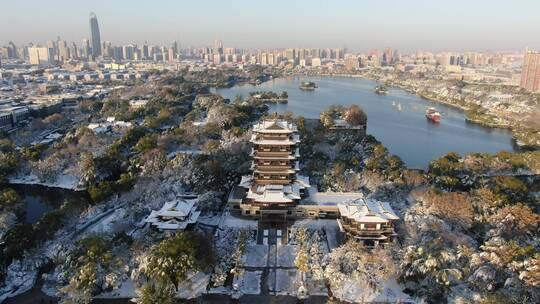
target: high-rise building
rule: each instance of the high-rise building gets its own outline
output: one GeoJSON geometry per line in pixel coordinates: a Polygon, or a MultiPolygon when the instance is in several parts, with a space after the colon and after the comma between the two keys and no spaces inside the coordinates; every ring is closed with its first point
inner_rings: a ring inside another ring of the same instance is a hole
{"type": "Polygon", "coordinates": [[[135,46],[131,44],[123,46],[123,58],[127,60],[133,60],[134,58],[135,46]]]}
{"type": "Polygon", "coordinates": [[[179,51],[179,46],[177,41],[175,40],[174,40],[171,46],[173,49],[175,59],[179,51]]]}
{"type": "Polygon", "coordinates": [[[386,48],[383,52],[383,56],[382,60],[385,65],[389,65],[389,64],[393,63],[393,50],[390,48],[386,48]]]}
{"type": "Polygon", "coordinates": [[[293,49],[287,49],[285,52],[285,58],[290,61],[293,61],[295,58],[295,50],[293,49]]]}
{"type": "Polygon", "coordinates": [[[50,55],[53,60],[58,59],[57,44],[55,41],[51,40],[48,40],[46,44],[47,48],[49,49],[50,55]]]}
{"type": "Polygon", "coordinates": [[[85,58],[89,58],[91,56],[90,43],[88,39],[83,39],[82,41],[81,56],[85,58]]]}
{"type": "Polygon", "coordinates": [[[113,48],[113,56],[114,60],[119,61],[123,60],[123,48],[118,46],[114,47],[113,48]]]}
{"type": "Polygon", "coordinates": [[[30,47],[29,49],[28,47],[29,54],[29,58],[30,64],[41,65],[47,65],[51,63],[53,59],[51,55],[50,49],[46,47],[30,47]]]}
{"type": "Polygon", "coordinates": [[[101,43],[99,27],[97,18],[96,14],[92,12],[91,14],[90,12],[90,28],[92,53],[91,53],[94,58],[101,56],[101,43]]]}
{"type": "Polygon", "coordinates": [[[217,38],[214,42],[214,48],[213,50],[214,54],[223,54],[223,44],[221,40],[217,40],[217,38]]]}
{"type": "Polygon", "coordinates": [[[79,52],[77,46],[75,42],[72,42],[72,46],[70,52],[71,58],[78,59],[79,59],[79,52]]]}
{"type": "Polygon", "coordinates": [[[170,47],[168,50],[168,62],[173,62],[175,59],[175,53],[176,55],[174,48],[175,47],[170,47]]]}
{"type": "Polygon", "coordinates": [[[69,60],[71,58],[70,54],[70,50],[66,41],[64,40],[58,40],[57,45],[58,43],[58,60],[62,62],[69,60]]]}
{"type": "Polygon", "coordinates": [[[358,58],[356,55],[352,55],[345,58],[345,64],[346,68],[351,70],[355,70],[360,68],[360,63],[358,58]]]}
{"type": "Polygon", "coordinates": [[[8,59],[14,58],[15,59],[19,58],[19,56],[16,45],[11,41],[10,41],[8,45],[8,59]]]}
{"type": "Polygon", "coordinates": [[[142,58],[144,59],[148,59],[150,56],[149,47],[146,41],[145,42],[142,48],[142,58]]]}
{"type": "Polygon", "coordinates": [[[520,86],[525,89],[529,91],[536,92],[540,92],[540,52],[532,52],[526,51],[524,58],[523,68],[522,69],[520,86]]]}

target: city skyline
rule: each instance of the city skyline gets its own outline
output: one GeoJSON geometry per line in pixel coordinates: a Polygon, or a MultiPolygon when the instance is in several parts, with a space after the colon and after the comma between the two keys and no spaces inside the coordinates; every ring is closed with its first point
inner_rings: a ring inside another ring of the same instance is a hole
{"type": "Polygon", "coordinates": [[[0,19],[0,44],[5,45],[12,40],[18,45],[30,43],[41,43],[59,36],[67,41],[79,43],[83,39],[91,39],[88,24],[88,15],[94,11],[99,17],[101,41],[110,41],[114,44],[143,43],[169,45],[174,39],[184,46],[209,46],[215,38],[225,41],[225,45],[238,48],[345,47],[352,51],[366,51],[372,48],[392,47],[408,51],[420,50],[435,51],[518,51],[526,48],[539,49],[540,45],[534,33],[540,32],[540,25],[535,18],[535,7],[540,8],[540,4],[532,1],[522,1],[520,7],[509,1],[478,1],[465,5],[464,1],[454,2],[451,6],[423,1],[408,1],[404,3],[388,0],[384,4],[317,1],[292,3],[278,2],[271,7],[244,9],[248,3],[243,1],[193,3],[183,4],[168,2],[156,7],[144,2],[132,3],[117,1],[110,3],[95,0],[92,4],[80,3],[69,6],[63,0],[47,4],[33,1],[34,10],[28,11],[28,3],[11,3],[2,5],[7,17],[0,19]]]}

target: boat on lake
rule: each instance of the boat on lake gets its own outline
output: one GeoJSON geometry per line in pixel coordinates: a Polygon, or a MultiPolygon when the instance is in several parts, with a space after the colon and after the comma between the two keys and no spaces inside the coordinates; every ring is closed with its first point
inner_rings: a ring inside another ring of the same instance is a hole
{"type": "Polygon", "coordinates": [[[430,121],[435,123],[439,123],[441,120],[441,114],[438,110],[433,107],[431,107],[427,109],[426,114],[426,118],[430,121]]]}
{"type": "Polygon", "coordinates": [[[306,81],[302,81],[299,87],[302,90],[316,90],[314,89],[318,87],[317,86],[314,82],[306,81]]]}
{"type": "Polygon", "coordinates": [[[402,110],[402,106],[400,102],[397,102],[397,104],[394,100],[392,103],[393,109],[394,107],[397,111],[401,112],[402,110]]]}

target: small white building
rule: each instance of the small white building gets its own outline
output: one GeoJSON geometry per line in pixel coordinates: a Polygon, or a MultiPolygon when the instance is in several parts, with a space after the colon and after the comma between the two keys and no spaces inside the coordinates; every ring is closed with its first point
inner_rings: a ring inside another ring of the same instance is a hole
{"type": "Polygon", "coordinates": [[[134,109],[138,109],[144,107],[148,102],[148,100],[140,99],[136,99],[138,100],[131,100],[129,101],[130,107],[134,109]]]}
{"type": "Polygon", "coordinates": [[[189,199],[179,198],[178,199],[171,201],[165,203],[160,210],[152,211],[149,216],[145,220],[145,222],[150,224],[160,230],[171,231],[185,230],[190,224],[194,224],[196,223],[201,212],[197,210],[196,204],[199,200],[196,198],[189,199]]]}

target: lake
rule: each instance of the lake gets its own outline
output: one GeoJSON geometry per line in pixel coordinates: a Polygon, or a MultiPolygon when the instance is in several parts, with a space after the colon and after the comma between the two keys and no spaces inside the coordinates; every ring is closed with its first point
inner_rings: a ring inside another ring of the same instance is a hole
{"type": "Polygon", "coordinates": [[[21,197],[25,205],[24,222],[26,223],[33,224],[39,220],[46,212],[59,208],[65,201],[73,201],[77,202],[82,206],[88,205],[90,201],[87,192],[79,192],[71,190],[51,187],[40,185],[11,184],[9,187],[13,188],[21,197]]]}
{"type": "Polygon", "coordinates": [[[347,106],[355,104],[361,107],[368,116],[367,132],[373,135],[387,147],[391,153],[397,155],[411,168],[426,168],[430,161],[452,151],[461,154],[476,152],[496,153],[502,150],[515,151],[510,130],[488,128],[466,122],[464,113],[460,110],[444,105],[432,102],[397,88],[389,88],[389,95],[379,95],[373,92],[377,82],[361,78],[333,77],[289,77],[275,79],[256,86],[247,84],[213,90],[226,98],[233,100],[238,95],[245,96],[254,91],[287,91],[289,96],[288,104],[270,105],[270,112],[281,112],[288,111],[307,118],[318,118],[320,113],[333,104],[347,106]],[[425,117],[425,112],[428,107],[435,107],[443,114],[441,124],[430,123],[425,117]],[[298,88],[301,81],[313,81],[319,87],[313,91],[303,91],[298,88]],[[401,111],[398,110],[397,104],[401,104],[401,111]]]}

